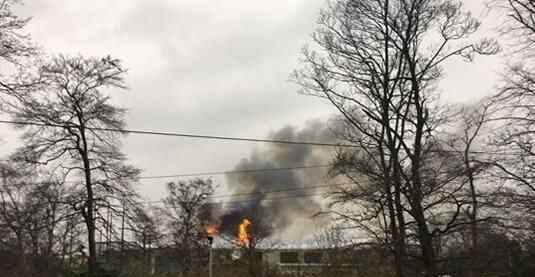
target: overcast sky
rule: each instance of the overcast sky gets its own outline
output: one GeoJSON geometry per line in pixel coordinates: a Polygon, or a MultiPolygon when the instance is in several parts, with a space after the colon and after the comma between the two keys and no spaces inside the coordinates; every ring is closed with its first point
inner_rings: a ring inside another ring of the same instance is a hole
{"type": "MultiPolygon", "coordinates": [[[[66,1],[41,0],[27,2],[21,10],[22,15],[33,17],[27,29],[35,41],[48,53],[80,54],[89,56],[110,55],[122,59],[129,70],[127,81],[130,89],[114,98],[115,102],[128,109],[128,127],[132,129],[185,132],[190,133],[264,138],[271,132],[288,125],[301,126],[307,119],[327,119],[335,110],[322,100],[297,94],[297,86],[287,81],[289,73],[297,67],[300,48],[309,42],[319,10],[325,4],[325,0],[281,0],[261,1],[239,0],[120,0],[66,1]]],[[[155,175],[226,170],[232,169],[241,158],[247,157],[254,147],[263,146],[249,143],[204,141],[180,138],[131,135],[124,140],[124,150],[132,164],[142,169],[144,175],[155,175]]],[[[447,68],[447,76],[441,86],[443,100],[451,102],[469,102],[491,92],[500,68],[497,58],[478,58],[474,64],[452,63],[447,68]]],[[[142,181],[139,187],[145,197],[155,199],[161,198],[166,180],[142,181]]],[[[3,129],[0,135],[5,139],[3,152],[11,150],[16,141],[11,132],[3,129]]],[[[477,16],[482,14],[481,0],[466,0],[466,4],[477,16]]],[[[486,18],[485,23],[496,21],[486,18]]]]}

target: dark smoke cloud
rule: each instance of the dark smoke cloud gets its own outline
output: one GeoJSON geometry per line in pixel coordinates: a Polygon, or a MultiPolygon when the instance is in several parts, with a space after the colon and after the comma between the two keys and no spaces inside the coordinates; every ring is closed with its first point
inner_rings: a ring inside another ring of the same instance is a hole
{"type": "MultiPolygon", "coordinates": [[[[321,198],[309,196],[305,197],[292,197],[321,193],[320,189],[313,189],[299,190],[302,188],[313,187],[325,182],[326,168],[315,168],[311,169],[271,171],[242,174],[227,174],[227,179],[229,188],[233,194],[247,194],[252,193],[252,195],[235,196],[231,201],[237,201],[226,206],[227,213],[220,218],[220,230],[231,232],[243,218],[250,218],[263,221],[262,223],[269,222],[275,232],[282,232],[301,221],[298,219],[310,218],[322,209],[321,198]],[[276,190],[295,190],[277,193],[263,194],[265,192],[276,190]],[[288,198],[277,200],[267,200],[271,198],[284,198],[288,198]]],[[[234,170],[248,170],[262,168],[280,168],[323,165],[329,163],[334,149],[330,148],[300,145],[270,144],[258,149],[254,150],[248,158],[244,158],[235,166],[234,170]]],[[[301,129],[291,126],[287,126],[270,134],[269,139],[316,142],[334,142],[333,138],[325,123],[321,121],[310,121],[301,129]]],[[[308,226],[299,226],[305,228],[308,226]]]]}

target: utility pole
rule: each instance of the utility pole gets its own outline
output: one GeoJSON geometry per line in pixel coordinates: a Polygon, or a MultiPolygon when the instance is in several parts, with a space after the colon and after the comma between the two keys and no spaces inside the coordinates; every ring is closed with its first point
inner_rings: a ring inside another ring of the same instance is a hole
{"type": "Polygon", "coordinates": [[[70,226],[69,231],[70,238],[69,239],[68,251],[69,255],[68,268],[70,271],[72,268],[73,256],[73,249],[74,237],[75,225],[74,221],[71,216],[70,220],[69,218],[68,226],[70,226]]]}
{"type": "Polygon", "coordinates": [[[206,237],[208,238],[209,244],[209,277],[210,277],[214,276],[212,275],[213,259],[212,246],[214,237],[210,235],[206,237]]]}
{"type": "MultiPolygon", "coordinates": [[[[112,218],[110,206],[108,206],[107,209],[106,236],[106,248],[109,252],[111,249],[112,240],[111,242],[112,233],[112,227],[111,222],[112,218]]],[[[102,245],[102,241],[101,239],[101,243],[102,245]]]]}
{"type": "Polygon", "coordinates": [[[124,236],[125,226],[126,206],[126,199],[123,193],[122,202],[122,207],[121,226],[121,231],[120,254],[120,267],[121,271],[123,269],[124,261],[124,236]]]}

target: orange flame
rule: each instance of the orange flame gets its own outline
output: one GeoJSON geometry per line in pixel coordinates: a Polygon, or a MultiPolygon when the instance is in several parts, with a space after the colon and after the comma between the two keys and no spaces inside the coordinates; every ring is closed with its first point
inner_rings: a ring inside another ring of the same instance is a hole
{"type": "Polygon", "coordinates": [[[206,233],[209,235],[213,235],[218,234],[218,231],[217,226],[213,225],[208,225],[206,228],[206,233]]]}
{"type": "Polygon", "coordinates": [[[243,219],[241,224],[239,226],[238,241],[240,245],[244,246],[248,244],[249,242],[249,235],[247,232],[247,230],[248,226],[252,224],[250,220],[246,219],[243,219]]]}

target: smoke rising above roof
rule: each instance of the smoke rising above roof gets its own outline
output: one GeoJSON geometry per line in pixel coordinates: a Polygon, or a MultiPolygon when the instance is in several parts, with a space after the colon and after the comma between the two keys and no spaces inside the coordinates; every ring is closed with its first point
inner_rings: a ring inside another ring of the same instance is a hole
{"type": "MultiPolygon", "coordinates": [[[[232,232],[243,218],[253,218],[253,224],[269,224],[270,229],[276,232],[283,232],[289,229],[298,229],[310,227],[302,225],[303,221],[309,222],[312,217],[322,209],[321,191],[314,187],[326,182],[326,176],[327,168],[312,168],[310,169],[257,172],[245,174],[230,174],[226,176],[229,187],[233,194],[252,194],[245,196],[235,196],[226,207],[227,213],[220,218],[222,232],[232,232]],[[286,190],[281,192],[265,194],[264,192],[286,190]]],[[[312,166],[329,163],[333,152],[334,148],[317,147],[306,145],[271,144],[254,150],[249,157],[243,158],[235,165],[234,170],[248,170],[258,168],[284,168],[302,166],[312,166]]],[[[271,133],[268,139],[283,140],[324,142],[329,143],[334,141],[333,136],[323,121],[310,121],[302,128],[287,126],[271,133]]],[[[268,236],[272,234],[264,234],[268,236]]]]}

